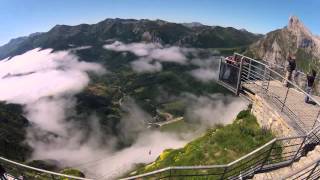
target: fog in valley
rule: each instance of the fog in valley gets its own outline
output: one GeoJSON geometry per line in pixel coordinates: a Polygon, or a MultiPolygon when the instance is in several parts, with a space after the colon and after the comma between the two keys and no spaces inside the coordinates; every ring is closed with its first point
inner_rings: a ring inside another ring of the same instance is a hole
{"type": "MultiPolygon", "coordinates": [[[[76,95],[84,90],[90,82],[90,74],[99,76],[111,73],[108,69],[100,64],[83,61],[74,53],[78,50],[92,48],[90,47],[79,47],[68,50],[62,51],[54,51],[50,49],[43,49],[37,48],[20,55],[5,59],[0,61],[0,101],[23,105],[25,116],[30,122],[27,132],[27,142],[33,149],[32,157],[28,160],[41,159],[52,159],[58,161],[63,167],[73,167],[84,171],[87,177],[110,178],[118,177],[129,171],[138,163],[149,163],[155,160],[163,150],[170,148],[179,148],[184,146],[190,139],[181,138],[178,134],[158,131],[160,130],[146,128],[146,122],[150,121],[153,117],[138,106],[134,99],[129,97],[125,99],[121,106],[124,112],[119,124],[120,132],[119,136],[105,134],[101,127],[99,117],[93,112],[85,118],[89,127],[84,128],[77,119],[78,115],[75,109],[77,104],[76,95]],[[128,140],[134,142],[129,146],[119,150],[116,145],[119,140],[128,140]]],[[[189,72],[194,78],[204,83],[212,83],[217,78],[218,56],[204,59],[197,57],[191,59],[187,56],[196,53],[198,49],[182,48],[175,46],[166,47],[155,43],[135,43],[127,44],[117,41],[103,46],[107,50],[135,54],[138,58],[129,64],[135,73],[154,73],[162,71],[164,61],[181,65],[191,64],[197,67],[189,72]]],[[[182,93],[180,98],[187,102],[188,106],[185,113],[185,119],[196,119],[201,123],[200,129],[204,130],[217,124],[230,124],[238,112],[246,107],[247,103],[239,98],[220,94],[196,95],[189,93],[182,93]]]]}

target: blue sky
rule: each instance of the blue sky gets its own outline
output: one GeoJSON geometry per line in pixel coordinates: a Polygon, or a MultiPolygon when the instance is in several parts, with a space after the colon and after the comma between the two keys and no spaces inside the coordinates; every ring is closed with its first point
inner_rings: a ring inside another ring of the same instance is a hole
{"type": "Polygon", "coordinates": [[[0,46],[7,42],[12,38],[27,35],[34,32],[45,32],[57,24],[63,24],[74,25],[82,23],[95,23],[108,18],[136,18],[161,19],[176,22],[189,22],[196,21],[204,24],[211,25],[232,26],[238,28],[244,28],[252,32],[259,33],[265,33],[275,29],[280,28],[286,25],[290,15],[297,15],[313,33],[320,35],[320,16],[318,12],[320,8],[320,0],[51,0],[53,1],[45,0],[0,0],[0,46]]]}

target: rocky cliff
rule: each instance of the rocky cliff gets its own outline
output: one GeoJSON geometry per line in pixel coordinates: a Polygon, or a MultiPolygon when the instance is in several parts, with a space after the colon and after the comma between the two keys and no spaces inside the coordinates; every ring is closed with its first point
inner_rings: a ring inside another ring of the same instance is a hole
{"type": "Polygon", "coordinates": [[[249,51],[248,49],[247,54],[254,57],[254,58],[267,60],[272,63],[283,64],[285,63],[285,59],[290,55],[295,55],[298,61],[298,65],[303,69],[311,63],[316,64],[320,58],[320,38],[317,36],[311,33],[309,29],[298,19],[298,17],[293,16],[289,18],[289,24],[281,29],[276,30],[271,32],[267,34],[262,38],[250,46],[249,51]]]}

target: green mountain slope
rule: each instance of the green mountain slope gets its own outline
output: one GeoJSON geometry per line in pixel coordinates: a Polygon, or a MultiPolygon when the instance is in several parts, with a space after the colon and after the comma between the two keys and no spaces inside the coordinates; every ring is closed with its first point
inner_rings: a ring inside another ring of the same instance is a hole
{"type": "MultiPolygon", "coordinates": [[[[62,50],[84,46],[92,46],[92,48],[74,51],[81,60],[100,63],[108,69],[109,73],[99,77],[90,74],[92,80],[87,88],[82,92],[76,95],[77,101],[76,110],[80,116],[76,118],[85,130],[86,124],[86,117],[94,113],[98,116],[104,134],[120,136],[122,132],[119,123],[122,117],[126,112],[119,106],[126,97],[132,97],[141,108],[152,116],[154,120],[159,120],[159,111],[170,113],[174,116],[183,116],[188,102],[182,101],[184,93],[190,93],[196,95],[202,95],[218,93],[228,93],[224,88],[213,82],[204,83],[191,76],[190,71],[199,67],[192,64],[183,65],[167,62],[162,62],[163,70],[155,73],[146,73],[140,74],[133,71],[129,64],[138,58],[132,53],[115,52],[102,48],[109,39],[118,40],[125,43],[138,42],[154,42],[166,45],[172,45],[188,47],[205,48],[201,54],[204,60],[216,54],[210,48],[220,48],[229,51],[235,47],[245,47],[261,37],[248,32],[230,28],[204,26],[188,27],[181,24],[159,21],[124,19],[107,19],[96,24],[83,24],[75,26],[59,25],[44,33],[38,33],[25,37],[15,39],[0,48],[0,59],[18,55],[38,47],[62,50]]],[[[0,133],[5,133],[0,138],[0,145],[8,149],[0,149],[0,154],[11,159],[25,160],[29,156],[30,150],[23,142],[25,138],[25,133],[28,122],[22,115],[21,106],[12,109],[10,105],[0,104],[0,133]]],[[[119,139],[116,148],[122,148],[133,143],[133,139],[119,139]]]]}
{"type": "Polygon", "coordinates": [[[250,152],[274,138],[270,131],[261,129],[258,124],[255,117],[251,114],[249,110],[246,110],[239,113],[236,119],[232,124],[224,126],[219,126],[209,130],[202,136],[192,141],[180,149],[166,149],[153,163],[140,167],[135,173],[137,174],[144,173],[158,169],[173,166],[207,165],[222,164],[226,164],[250,152]]]}
{"type": "Polygon", "coordinates": [[[12,105],[5,104],[0,102],[0,156],[6,157],[14,160],[23,161],[31,154],[31,150],[25,143],[26,132],[25,129],[28,125],[27,119],[22,116],[22,110],[20,106],[16,105],[12,105]]]}
{"type": "Polygon", "coordinates": [[[51,48],[58,50],[70,48],[71,44],[75,46],[86,46],[84,45],[99,46],[105,44],[106,40],[113,39],[128,43],[131,42],[139,42],[143,41],[150,42],[157,42],[163,44],[176,45],[189,47],[208,48],[222,48],[244,46],[251,44],[262,36],[245,31],[241,31],[231,27],[225,28],[217,26],[213,27],[207,26],[187,27],[181,24],[167,22],[160,20],[153,21],[149,20],[119,19],[107,19],[96,24],[89,25],[87,24],[82,24],[75,26],[57,25],[49,31],[45,33],[39,33],[33,34],[27,37],[19,38],[11,41],[0,48],[0,59],[19,54],[37,47],[47,48],[51,48]]]}

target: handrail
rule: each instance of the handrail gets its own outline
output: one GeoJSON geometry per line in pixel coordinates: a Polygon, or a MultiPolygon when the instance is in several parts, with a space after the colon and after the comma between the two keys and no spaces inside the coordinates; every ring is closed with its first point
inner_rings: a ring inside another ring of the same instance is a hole
{"type": "MultiPolygon", "coordinates": [[[[238,159],[231,162],[227,164],[222,165],[202,166],[177,166],[166,168],[165,168],[155,171],[138,175],[125,178],[121,179],[122,180],[128,180],[145,177],[158,174],[160,172],[165,172],[165,171],[177,169],[182,170],[192,169],[194,170],[198,169],[225,168],[227,169],[240,162],[243,160],[245,160],[251,156],[252,156],[259,153],[259,151],[263,150],[267,147],[269,146],[273,146],[273,144],[280,141],[296,139],[302,139],[306,137],[305,135],[303,136],[284,137],[282,138],[275,138],[271,140],[262,146],[254,150],[238,159]]],[[[290,161],[286,161],[286,164],[292,162],[290,161]]],[[[272,149],[273,148],[269,149],[272,150],[272,149]]],[[[295,144],[298,145],[300,144],[295,144]]]]}
{"type": "MultiPolygon", "coordinates": [[[[312,132],[320,127],[320,124],[310,130],[307,134],[308,137],[311,133],[314,133],[312,132]]],[[[316,121],[320,122],[319,120],[316,121]]]]}
{"type": "MultiPolygon", "coordinates": [[[[238,53],[233,53],[236,55],[241,56],[245,58],[260,64],[264,66],[266,67],[264,68],[266,68],[274,73],[280,77],[285,79],[285,77],[279,73],[270,68],[268,65],[261,62],[252,58],[246,56],[238,53]]],[[[302,93],[306,95],[313,101],[320,106],[320,103],[310,95],[308,94],[302,89],[297,85],[291,81],[289,80],[285,80],[288,82],[297,89],[301,91],[302,93]]],[[[305,75],[305,74],[301,72],[301,73],[305,75]]],[[[267,62],[264,60],[263,60],[263,61],[267,62]]]]}
{"type": "Polygon", "coordinates": [[[93,179],[77,177],[75,176],[63,174],[50,171],[37,168],[29,166],[24,164],[18,163],[14,161],[1,157],[0,158],[0,159],[9,163],[17,165],[21,167],[22,167],[33,170],[44,173],[52,175],[60,176],[61,177],[70,178],[78,180],[93,180],[93,179]]]}
{"type": "MultiPolygon", "coordinates": [[[[259,59],[261,60],[256,60],[260,62],[261,61],[265,62],[263,64],[269,65],[269,64],[273,65],[278,68],[281,69],[285,70],[286,67],[279,65],[275,63],[273,63],[264,59],[259,59]]],[[[303,71],[299,70],[296,70],[296,72],[299,72],[297,73],[304,75],[302,76],[306,76],[306,75],[303,71]]],[[[238,53],[234,53],[234,54],[246,57],[246,58],[250,58],[248,57],[238,53]]],[[[318,77],[315,79],[320,80],[320,78],[318,77]]],[[[252,59],[251,57],[250,59],[252,59]]]]}
{"type": "MultiPolygon", "coordinates": [[[[291,84],[289,85],[295,86],[293,87],[299,90],[305,95],[309,97],[313,101],[320,106],[320,103],[310,95],[308,94],[302,89],[297,85],[291,81],[289,80],[285,80],[291,84]]],[[[277,72],[268,67],[265,67],[269,69],[267,70],[269,70],[283,78],[286,78],[284,77],[277,72]]]]}
{"type": "Polygon", "coordinates": [[[315,160],[312,162],[308,164],[303,167],[296,170],[283,177],[282,176],[282,180],[289,179],[290,177],[294,177],[296,175],[301,174],[305,174],[308,172],[304,172],[304,171],[313,166],[315,167],[313,168],[317,168],[318,167],[320,162],[320,158],[316,159],[318,160],[315,160]]]}
{"type": "Polygon", "coordinates": [[[295,139],[304,138],[307,136],[305,135],[301,136],[295,136],[289,137],[275,138],[271,140],[262,146],[241,157],[227,164],[219,165],[199,166],[172,166],[164,168],[150,172],[133,176],[119,179],[122,180],[129,180],[146,177],[170,170],[189,170],[204,169],[223,168],[227,168],[231,167],[237,163],[257,153],[267,147],[278,141],[289,140],[295,139]]]}
{"type": "MultiPolygon", "coordinates": [[[[269,84],[271,80],[272,79],[276,81],[281,81],[285,80],[287,84],[290,84],[290,87],[287,88],[287,92],[285,96],[283,101],[279,101],[282,105],[281,111],[282,113],[285,106],[289,89],[292,89],[308,98],[319,107],[320,105],[319,101],[314,97],[307,93],[299,86],[291,80],[289,80],[286,78],[281,74],[275,70],[270,67],[270,66],[252,58],[242,55],[238,53],[235,53],[235,59],[237,56],[239,60],[241,57],[241,63],[243,63],[247,65],[244,69],[244,74],[242,78],[240,79],[244,82],[247,82],[256,84],[266,91],[264,92],[266,93],[270,93],[275,94],[272,92],[268,91],[269,89],[269,84]],[[254,82],[261,80],[262,81],[261,85],[254,82]],[[267,81],[267,83],[266,87],[264,87],[263,82],[264,82],[267,81]],[[258,74],[256,73],[261,73],[264,72],[264,75],[258,74]],[[254,70],[250,69],[254,68],[254,70]]],[[[318,114],[314,114],[315,116],[313,121],[313,125],[306,125],[305,122],[300,120],[299,116],[287,106],[286,105],[286,110],[291,112],[287,112],[288,118],[292,118],[292,115],[296,116],[293,119],[297,119],[293,122],[297,123],[296,126],[297,127],[302,131],[300,132],[306,133],[311,130],[308,128],[313,128],[319,121],[320,112],[319,110],[318,114]]],[[[280,97],[282,96],[281,94],[280,97]]]]}
{"type": "Polygon", "coordinates": [[[230,166],[250,156],[254,154],[255,153],[256,153],[261,150],[268,146],[277,141],[277,138],[275,138],[273,139],[267,143],[251,152],[236,160],[228,164],[228,166],[230,166]]]}
{"type": "Polygon", "coordinates": [[[172,167],[169,167],[165,168],[153,171],[152,172],[146,173],[139,175],[129,177],[125,178],[121,178],[120,180],[129,180],[138,178],[145,177],[156,174],[172,169],[172,167]]]}
{"type": "Polygon", "coordinates": [[[245,155],[238,159],[231,162],[231,163],[220,165],[199,166],[175,166],[164,168],[154,171],[138,175],[120,179],[121,180],[129,180],[138,178],[145,177],[152,175],[157,174],[160,172],[163,172],[172,169],[186,170],[191,169],[203,169],[222,168],[227,168],[244,159],[256,153],[266,147],[270,145],[278,140],[277,138],[274,138],[262,146],[245,155]]]}

